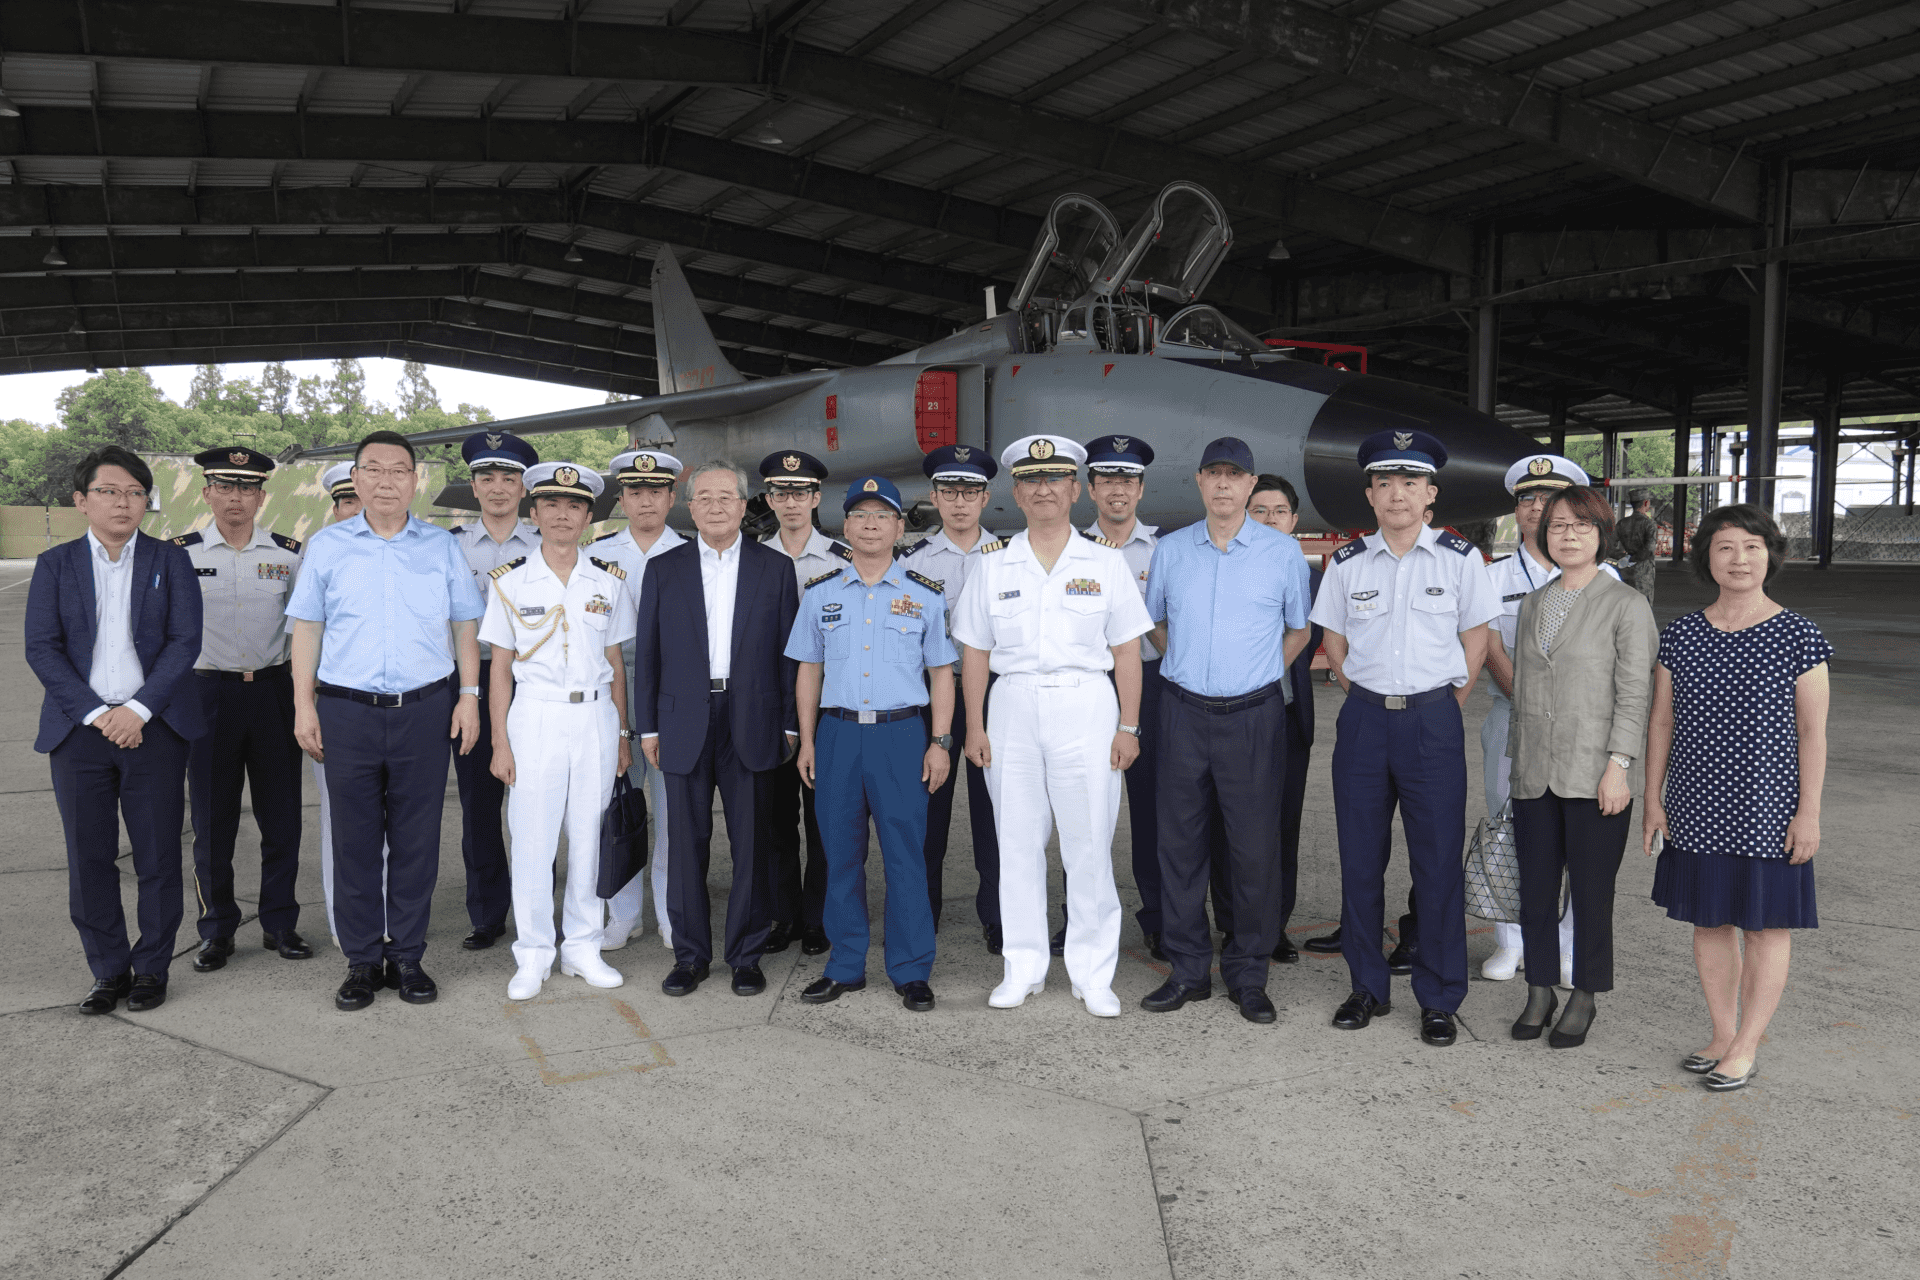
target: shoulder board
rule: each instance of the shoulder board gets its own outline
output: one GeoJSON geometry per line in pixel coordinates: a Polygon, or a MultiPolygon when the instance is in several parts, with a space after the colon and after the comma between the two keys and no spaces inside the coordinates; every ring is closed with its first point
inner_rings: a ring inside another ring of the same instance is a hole
{"type": "Polygon", "coordinates": [[[840,568],[836,568],[807,581],[804,587],[803,591],[838,577],[845,571],[840,568]]]}
{"type": "Polygon", "coordinates": [[[1438,545],[1462,555],[1466,555],[1476,550],[1474,544],[1462,536],[1451,532],[1442,532],[1436,540],[1438,545]]]}
{"type": "Polygon", "coordinates": [[[591,556],[589,558],[591,564],[620,580],[624,580],[627,576],[626,571],[620,565],[591,556]]]}
{"type": "Polygon", "coordinates": [[[1364,539],[1354,539],[1336,550],[1331,559],[1332,564],[1339,564],[1360,554],[1365,548],[1364,539]]]}
{"type": "Polygon", "coordinates": [[[906,577],[936,593],[943,593],[943,582],[934,580],[914,570],[906,570],[906,577]]]}
{"type": "Polygon", "coordinates": [[[301,541],[281,534],[277,532],[270,532],[270,539],[277,545],[283,549],[293,553],[299,553],[302,547],[301,541]]]}
{"type": "Polygon", "coordinates": [[[985,554],[1002,551],[1009,545],[1006,539],[998,539],[978,547],[978,553],[985,554]]]}
{"type": "Polygon", "coordinates": [[[1099,545],[1118,550],[1120,545],[1102,536],[1082,530],[1080,536],[1099,545]]]}
{"type": "Polygon", "coordinates": [[[203,540],[203,531],[196,530],[172,539],[174,544],[183,547],[190,547],[199,545],[203,540]]]}
{"type": "Polygon", "coordinates": [[[493,579],[499,579],[511,571],[525,564],[527,559],[524,555],[497,567],[489,572],[489,577],[493,579]]]}
{"type": "Polygon", "coordinates": [[[897,558],[904,559],[912,556],[927,546],[931,539],[923,538],[905,547],[898,552],[897,558]]]}
{"type": "Polygon", "coordinates": [[[837,541],[833,541],[830,546],[830,554],[850,562],[854,557],[850,547],[837,541]]]}

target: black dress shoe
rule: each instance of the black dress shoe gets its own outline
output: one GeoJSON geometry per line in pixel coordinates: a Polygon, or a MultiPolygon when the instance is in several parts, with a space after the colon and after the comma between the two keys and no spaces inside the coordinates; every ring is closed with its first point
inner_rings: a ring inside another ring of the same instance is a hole
{"type": "Polygon", "coordinates": [[[661,985],[662,992],[668,996],[679,997],[691,994],[709,976],[710,966],[705,964],[694,966],[677,963],[661,985]]]}
{"type": "Polygon", "coordinates": [[[1387,1015],[1391,1009],[1390,1002],[1379,1002],[1367,992],[1354,992],[1339,1008],[1333,1018],[1332,1025],[1337,1028],[1347,1030],[1363,1029],[1369,1025],[1373,1017],[1387,1015]]]}
{"type": "Polygon", "coordinates": [[[1157,961],[1165,962],[1167,958],[1162,948],[1162,934],[1158,931],[1145,933],[1145,944],[1150,956],[1157,961]]]}
{"type": "Polygon", "coordinates": [[[137,974],[132,978],[132,987],[126,999],[126,1007],[129,1012],[143,1012],[156,1008],[165,1003],[167,996],[167,978],[161,975],[137,974]]]}
{"type": "Polygon", "coordinates": [[[1286,964],[1297,964],[1299,960],[1299,951],[1283,933],[1271,957],[1274,962],[1286,964]]]}
{"type": "Polygon", "coordinates": [[[902,998],[903,1007],[912,1012],[925,1012],[933,1010],[935,1006],[935,998],[929,983],[925,981],[915,981],[903,984],[896,984],[895,990],[902,998]]]}
{"type": "Polygon", "coordinates": [[[1140,1007],[1152,1012],[1168,1012],[1180,1009],[1189,1002],[1200,1001],[1212,998],[1211,985],[1197,986],[1188,986],[1171,979],[1141,1000],[1140,1007]]]}
{"type": "Polygon", "coordinates": [[[1050,951],[1053,956],[1064,956],[1064,952],[1067,928],[1064,924],[1050,939],[1050,951]]]}
{"type": "Polygon", "coordinates": [[[366,1008],[374,1002],[376,992],[385,985],[381,965],[369,964],[350,964],[346,979],[337,990],[335,1001],[336,1007],[343,1011],[355,1011],[366,1008]]]}
{"type": "Polygon", "coordinates": [[[771,926],[765,943],[762,949],[764,954],[777,954],[785,951],[794,941],[793,931],[789,925],[783,922],[774,922],[771,926]]]}
{"type": "Polygon", "coordinates": [[[505,925],[494,928],[476,927],[462,939],[462,948],[469,950],[481,950],[490,948],[505,932],[505,925]]]}
{"type": "Polygon", "coordinates": [[[1423,1007],[1421,1011],[1421,1024],[1420,1037],[1425,1043],[1438,1047],[1450,1046],[1455,1043],[1457,1032],[1453,1013],[1423,1007]]]}
{"type": "Polygon", "coordinates": [[[277,935],[271,934],[263,934],[263,944],[265,949],[274,950],[283,958],[297,960],[311,958],[314,953],[311,946],[294,930],[288,929],[277,935]]]}
{"type": "Polygon", "coordinates": [[[89,1015],[110,1013],[116,1009],[120,1000],[126,998],[132,989],[133,976],[129,973],[110,979],[96,979],[88,994],[78,1006],[79,1012],[89,1015]]]}
{"type": "Polygon", "coordinates": [[[1337,926],[1332,933],[1310,938],[1304,944],[1304,949],[1320,954],[1339,954],[1342,950],[1342,931],[1337,926]]]}
{"type": "Polygon", "coordinates": [[[986,947],[989,953],[995,955],[1003,954],[1003,931],[1000,925],[988,925],[983,927],[983,935],[986,947]]]}
{"type": "Polygon", "coordinates": [[[864,978],[852,983],[842,983],[827,977],[821,977],[810,984],[803,990],[800,997],[803,1002],[811,1004],[823,1004],[837,1000],[842,993],[864,990],[867,984],[864,978]]]}
{"type": "Polygon", "coordinates": [[[755,964],[733,969],[732,974],[731,989],[736,996],[754,996],[764,992],[767,984],[759,965],[755,964]]]}
{"type": "Polygon", "coordinates": [[[433,1003],[437,998],[437,984],[425,973],[418,960],[396,959],[389,958],[385,967],[385,982],[387,986],[397,990],[401,999],[407,1003],[420,1004],[433,1003]]]}
{"type": "Polygon", "coordinates": [[[1405,975],[1412,972],[1414,958],[1417,953],[1417,921],[1415,917],[1409,915],[1400,917],[1398,924],[1398,940],[1386,958],[1391,973],[1405,975]]]}
{"type": "Polygon", "coordinates": [[[203,939],[192,962],[195,971],[204,973],[216,971],[224,967],[235,950],[232,934],[203,939]]]}
{"type": "Polygon", "coordinates": [[[1247,987],[1229,991],[1229,998],[1240,1010],[1242,1017],[1251,1022],[1264,1024],[1274,1022],[1277,1017],[1277,1010],[1263,988],[1247,987]]]}
{"type": "Polygon", "coordinates": [[[808,927],[803,933],[801,940],[801,950],[804,955],[812,956],[826,953],[831,950],[832,943],[821,926],[808,927]]]}

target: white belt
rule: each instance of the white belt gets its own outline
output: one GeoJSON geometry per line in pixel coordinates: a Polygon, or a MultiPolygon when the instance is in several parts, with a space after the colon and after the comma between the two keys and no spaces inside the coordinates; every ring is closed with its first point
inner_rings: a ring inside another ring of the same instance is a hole
{"type": "Polygon", "coordinates": [[[611,699],[611,685],[606,686],[598,690],[572,691],[522,685],[515,690],[515,697],[523,697],[541,701],[564,703],[591,703],[606,698],[611,699]]]}
{"type": "Polygon", "coordinates": [[[999,677],[1002,682],[1010,682],[1019,687],[1072,687],[1097,681],[1106,681],[1107,675],[1103,672],[1062,671],[1049,673],[1039,673],[1029,672],[1006,674],[999,677]]]}

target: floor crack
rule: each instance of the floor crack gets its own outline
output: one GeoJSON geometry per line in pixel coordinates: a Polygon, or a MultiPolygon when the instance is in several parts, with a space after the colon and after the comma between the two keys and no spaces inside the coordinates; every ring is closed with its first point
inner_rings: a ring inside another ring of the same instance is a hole
{"type": "Polygon", "coordinates": [[[1151,1145],[1146,1130],[1147,1116],[1141,1115],[1137,1119],[1140,1129],[1149,1180],[1160,1224],[1170,1280],[1176,1277],[1170,1231],[1167,1219],[1165,1202],[1158,1189],[1157,1171],[1151,1152],[1151,1145]]]}

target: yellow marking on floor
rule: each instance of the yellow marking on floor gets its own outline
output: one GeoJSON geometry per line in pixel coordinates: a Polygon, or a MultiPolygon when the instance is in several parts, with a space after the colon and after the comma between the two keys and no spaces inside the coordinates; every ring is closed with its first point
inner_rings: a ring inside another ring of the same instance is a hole
{"type": "Polygon", "coordinates": [[[532,1001],[508,1001],[503,1006],[503,1014],[510,1021],[523,1017],[529,1010],[585,1001],[602,1001],[611,1006],[638,1039],[644,1043],[653,1060],[576,1073],[562,1073],[549,1066],[547,1055],[533,1036],[523,1032],[517,1036],[539,1072],[543,1085],[550,1086],[575,1083],[625,1072],[644,1073],[658,1068],[676,1065],[633,1008],[624,1001],[609,995],[591,993],[571,996],[545,996],[532,1001]]]}

